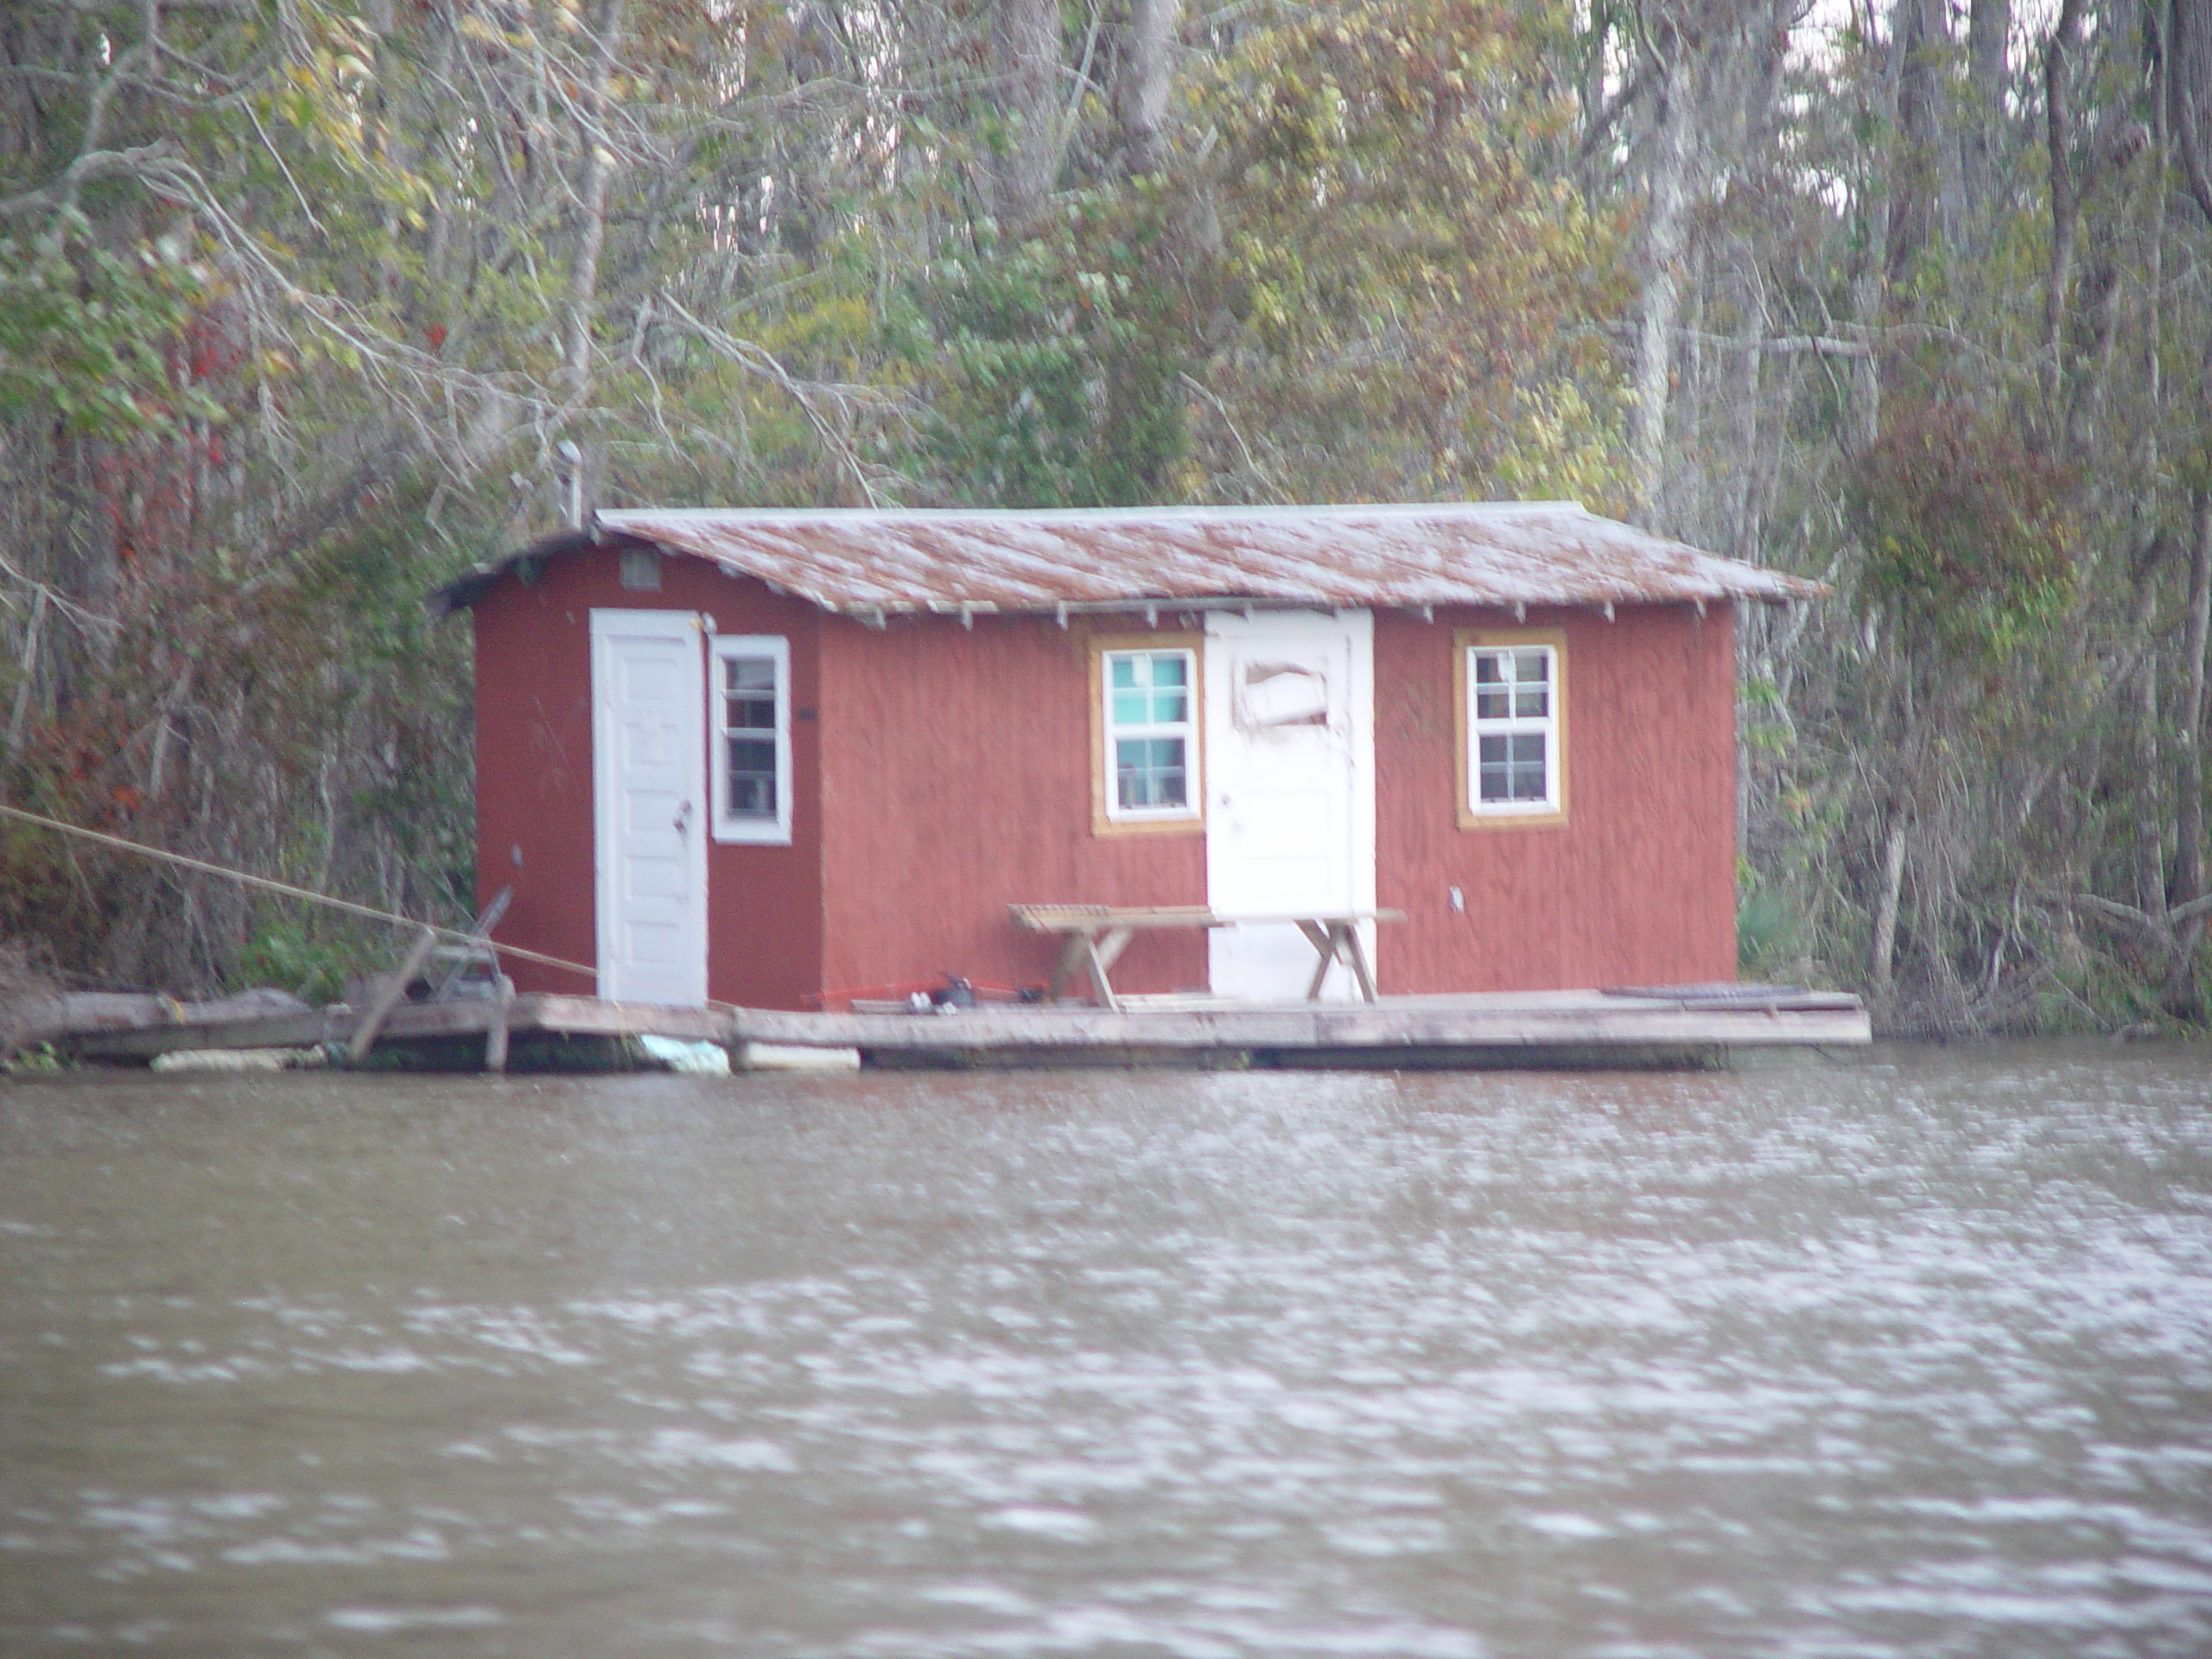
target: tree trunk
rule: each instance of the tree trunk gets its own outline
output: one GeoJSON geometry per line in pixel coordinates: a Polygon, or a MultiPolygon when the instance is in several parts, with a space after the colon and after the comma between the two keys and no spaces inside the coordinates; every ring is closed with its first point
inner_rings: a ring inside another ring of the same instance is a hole
{"type": "Polygon", "coordinates": [[[1155,171],[1163,157],[1162,129],[1172,86],[1173,51],[1181,21],[1181,0],[1132,0],[1115,93],[1127,171],[1136,175],[1155,171]]]}
{"type": "Polygon", "coordinates": [[[2072,58],[2077,48],[2083,0],[2061,0],[2060,11],[2045,53],[2046,130],[2053,229],[2050,264],[2046,273],[2044,394],[2046,429],[2055,444],[2063,429],[2066,357],[2065,324],[2078,232],[2079,198],[2075,173],[2075,118],[2072,99],[2072,58]]]}
{"type": "Polygon", "coordinates": [[[1880,888],[1875,913],[1870,967],[1871,985],[1876,1000],[1886,1005],[1891,990],[1896,931],[1906,850],[1906,817],[1901,810],[1891,818],[1886,832],[1880,888]]]}
{"type": "MultiPolygon", "coordinates": [[[[2208,634],[2212,632],[2212,492],[2199,492],[2195,501],[2196,521],[2184,646],[2185,684],[2179,709],[2176,869],[2169,899],[2177,908],[2205,897],[2203,728],[2206,690],[2208,634]]],[[[2206,925],[2204,915],[2190,918],[2177,931],[2166,995],[2168,1007],[2192,1018],[2201,1012],[2201,996],[2195,973],[2196,948],[2206,925]]]]}
{"type": "Polygon", "coordinates": [[[1993,137],[2002,130],[2008,69],[2007,48],[2012,19],[2012,0],[1972,0],[1968,27],[1968,71],[1969,109],[1962,127],[1962,169],[1968,212],[1977,217],[1988,211],[1997,193],[1997,147],[1993,137]]]}
{"type": "Polygon", "coordinates": [[[1042,216],[1058,169],[1059,153],[1055,85],[1060,64],[1060,21],[1057,0],[997,0],[995,41],[1001,108],[1008,130],[996,161],[996,215],[1005,227],[1018,233],[1033,228],[1042,216]]]}
{"type": "MultiPolygon", "coordinates": [[[[1886,261],[1891,209],[1888,184],[1889,156],[1885,140],[1878,136],[1870,142],[1858,195],[1859,249],[1852,276],[1852,306],[1855,321],[1870,333],[1882,326],[1887,308],[1886,261]]],[[[1873,63],[1870,108],[1862,108],[1864,124],[1876,136],[1895,129],[1903,53],[1895,32],[1885,41],[1877,38],[1871,4],[1866,23],[1873,63]]],[[[1879,434],[1883,386],[1881,354],[1872,351],[1854,361],[1853,391],[1848,418],[1841,435],[1847,455],[1871,449],[1879,434]]]]}
{"type": "Polygon", "coordinates": [[[2146,655],[2139,671],[2139,701],[2136,743],[2139,806],[2135,817],[2135,887],[2137,906],[2150,918],[2162,918],[2167,907],[2166,879],[2159,784],[2158,661],[2155,654],[2146,655]]]}
{"type": "Polygon", "coordinates": [[[1630,445],[1643,521],[1654,525],[1660,505],[1674,347],[1681,302],[1694,149],[1692,74],[1686,50],[1677,41],[1675,58],[1659,84],[1660,112],[1651,144],[1643,255],[1641,309],[1635,370],[1635,397],[1630,445]]]}
{"type": "Polygon", "coordinates": [[[1954,229],[1945,208],[1951,192],[1948,158],[1943,141],[1943,67],[1949,43],[1944,0],[1903,0],[1893,15],[1898,37],[1893,48],[1899,53],[1897,113],[1900,148],[1890,180],[1891,207],[1885,265],[1891,287],[1903,286],[1918,254],[1940,231],[1947,235],[1954,229]]]}
{"type": "Polygon", "coordinates": [[[581,149],[576,238],[569,270],[563,369],[564,388],[570,403],[582,404],[589,391],[591,376],[591,332],[601,256],[604,243],[608,188],[614,161],[609,148],[607,89],[620,46],[623,0],[602,0],[594,23],[594,58],[590,78],[581,101],[578,138],[581,149]]]}
{"type": "Polygon", "coordinates": [[[2206,217],[2212,218],[2212,0],[2171,0],[2166,12],[2165,51],[2163,80],[2165,123],[2174,150],[2181,158],[2187,188],[2206,217]]]}

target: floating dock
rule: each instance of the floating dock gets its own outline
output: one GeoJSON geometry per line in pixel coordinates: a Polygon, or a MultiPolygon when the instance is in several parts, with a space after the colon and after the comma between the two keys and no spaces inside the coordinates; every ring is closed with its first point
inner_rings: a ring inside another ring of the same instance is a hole
{"type": "MultiPolygon", "coordinates": [[[[1725,1064],[1733,1051],[1780,1047],[1847,1048],[1871,1041],[1869,1015],[1855,995],[1783,987],[1732,984],[1460,995],[1386,996],[1376,1002],[1246,1003],[1200,996],[1128,998],[1119,1012],[1084,1006],[992,1003],[937,1012],[823,1012],[673,1007],[544,994],[394,1006],[383,1020],[368,1058],[472,1069],[486,1063],[531,1066],[550,1045],[652,1037],[724,1046],[740,1068],[831,1059],[888,1069],[1166,1065],[1223,1069],[1293,1068],[1707,1067],[1725,1064]]],[[[131,1064],[193,1050],[339,1049],[357,1033],[360,1016],[347,1007],[193,1018],[198,1010],[168,1002],[172,1014],[155,1021],[117,1009],[105,1027],[57,1033],[54,1046],[84,1060],[131,1064]]]]}

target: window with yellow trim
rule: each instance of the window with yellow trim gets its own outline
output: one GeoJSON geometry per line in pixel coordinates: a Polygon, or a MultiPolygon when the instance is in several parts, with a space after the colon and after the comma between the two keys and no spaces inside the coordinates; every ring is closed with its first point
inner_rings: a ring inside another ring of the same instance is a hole
{"type": "Polygon", "coordinates": [[[1159,651],[1109,651],[1103,655],[1105,726],[1110,765],[1107,803],[1109,817],[1122,820],[1188,816],[1193,809],[1196,761],[1195,653],[1177,649],[1159,651]]]}
{"type": "Polygon", "coordinates": [[[1526,825],[1563,821],[1567,804],[1566,778],[1565,640],[1560,630],[1531,630],[1508,633],[1465,632],[1457,637],[1461,822],[1465,827],[1526,825]]]}
{"type": "Polygon", "coordinates": [[[1200,656],[1198,639],[1188,634],[1116,636],[1095,641],[1091,658],[1092,686],[1094,829],[1101,832],[1202,828],[1200,656]]]}

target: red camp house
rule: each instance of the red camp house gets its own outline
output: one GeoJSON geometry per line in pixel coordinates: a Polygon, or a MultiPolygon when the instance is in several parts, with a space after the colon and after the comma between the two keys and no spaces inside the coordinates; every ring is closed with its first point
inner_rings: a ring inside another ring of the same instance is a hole
{"type": "Polygon", "coordinates": [[[1087,906],[1271,922],[1141,931],[1112,968],[1115,991],[1302,998],[1317,955],[1292,918],[1350,918],[1385,995],[1732,980],[1735,969],[1734,605],[1811,598],[1817,588],[1556,504],[1428,505],[1077,511],[614,510],[458,581],[443,598],[475,618],[479,881],[484,896],[512,888],[499,940],[596,969],[596,981],[517,961],[522,987],[666,1004],[811,1008],[962,976],[986,986],[1043,984],[1059,941],[1016,926],[1010,906],[1087,906]]]}

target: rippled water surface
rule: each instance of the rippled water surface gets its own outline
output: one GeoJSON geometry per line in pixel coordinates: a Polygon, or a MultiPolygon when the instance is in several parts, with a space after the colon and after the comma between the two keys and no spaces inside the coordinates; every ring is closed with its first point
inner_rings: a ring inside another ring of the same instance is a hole
{"type": "Polygon", "coordinates": [[[2212,1654],[2212,1054],[2102,1046],[1910,1050],[1705,1076],[1047,1074],[794,1079],[67,1077],[0,1085],[0,1654],[772,1656],[2190,1655],[2212,1654]]]}

